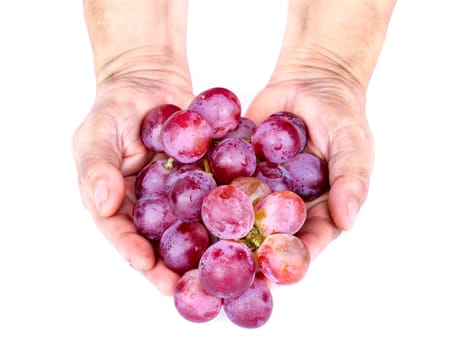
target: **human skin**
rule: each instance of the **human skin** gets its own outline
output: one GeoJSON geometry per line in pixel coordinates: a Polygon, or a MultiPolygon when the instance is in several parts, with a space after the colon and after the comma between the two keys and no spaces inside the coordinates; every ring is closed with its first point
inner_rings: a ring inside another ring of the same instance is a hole
{"type": "MultiPolygon", "coordinates": [[[[141,120],[148,109],[163,103],[173,103],[184,109],[193,98],[193,94],[186,53],[187,1],[153,0],[84,0],[85,19],[93,51],[96,92],[94,104],[88,114],[74,134],[72,146],[82,200],[100,230],[108,240],[130,264],[152,282],[163,294],[170,295],[179,276],[167,268],[155,254],[150,242],[137,233],[131,218],[132,209],[135,202],[134,187],[135,175],[153,155],[146,150],[139,137],[141,120]]],[[[308,150],[326,159],[329,165],[331,188],[329,193],[309,204],[308,218],[300,234],[314,258],[342,231],[351,229],[359,209],[367,195],[373,160],[373,140],[365,115],[365,94],[381,48],[394,4],[394,0],[376,1],[367,0],[340,2],[329,0],[290,0],[287,25],[281,52],[269,84],[258,94],[245,114],[258,123],[272,113],[282,110],[288,110],[303,117],[309,128],[308,150]]]]}

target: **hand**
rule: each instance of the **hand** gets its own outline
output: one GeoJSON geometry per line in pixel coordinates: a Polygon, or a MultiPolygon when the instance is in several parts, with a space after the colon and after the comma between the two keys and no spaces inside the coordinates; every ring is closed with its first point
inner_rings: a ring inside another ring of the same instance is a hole
{"type": "Polygon", "coordinates": [[[278,111],[289,111],[302,117],[307,125],[309,138],[306,150],[326,160],[329,166],[330,192],[308,204],[308,214],[306,222],[299,235],[309,249],[313,259],[343,230],[349,230],[352,226],[357,214],[367,195],[373,160],[373,138],[368,126],[365,113],[365,89],[338,58],[327,52],[315,52],[288,54],[289,59],[280,60],[269,83],[255,98],[248,109],[246,115],[257,123],[278,111]]]}
{"type": "Polygon", "coordinates": [[[170,67],[166,65],[150,70],[138,70],[121,65],[124,73],[113,75],[98,84],[96,100],[85,120],[75,132],[73,140],[73,152],[79,179],[79,185],[83,203],[92,215],[96,224],[108,240],[130,264],[148,278],[163,294],[170,295],[179,276],[170,270],[156,257],[151,243],[136,232],[131,215],[135,201],[134,188],[135,174],[154,156],[147,152],[140,139],[140,128],[142,119],[148,109],[164,103],[173,103],[184,109],[193,98],[188,70],[181,67],[170,67]]]}

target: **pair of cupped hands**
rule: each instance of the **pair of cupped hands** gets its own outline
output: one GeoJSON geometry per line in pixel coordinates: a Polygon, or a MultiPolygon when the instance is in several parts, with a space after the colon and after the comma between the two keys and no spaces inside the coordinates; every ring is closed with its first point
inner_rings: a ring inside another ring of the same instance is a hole
{"type": "MultiPolygon", "coordinates": [[[[136,201],[134,190],[135,175],[155,156],[144,147],[140,138],[140,129],[143,117],[148,110],[160,104],[171,103],[185,109],[194,97],[188,67],[179,66],[171,60],[168,64],[151,68],[131,67],[127,64],[120,64],[119,69],[98,80],[95,101],[89,113],[74,134],[72,146],[82,201],[91,214],[98,228],[132,267],[140,272],[165,295],[171,295],[179,276],[163,264],[149,241],[136,232],[132,219],[132,211],[136,201]]],[[[308,141],[307,150],[328,161],[330,189],[328,193],[308,204],[307,220],[298,235],[309,248],[312,260],[343,231],[351,229],[361,206],[366,199],[373,162],[373,138],[367,122],[365,111],[366,87],[341,65],[329,57],[320,56],[306,64],[279,62],[268,84],[255,97],[243,115],[258,124],[271,114],[281,111],[289,111],[303,117],[308,129],[308,141]]]]}

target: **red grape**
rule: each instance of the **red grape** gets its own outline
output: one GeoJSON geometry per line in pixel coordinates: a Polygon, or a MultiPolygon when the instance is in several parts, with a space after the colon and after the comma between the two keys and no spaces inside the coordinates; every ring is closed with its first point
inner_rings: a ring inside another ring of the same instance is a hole
{"type": "Polygon", "coordinates": [[[267,195],[255,205],[255,225],[262,235],[266,236],[275,233],[279,233],[294,234],[300,230],[306,219],[306,214],[307,212],[305,204],[300,196],[291,191],[277,191],[267,195]]]}
{"type": "Polygon", "coordinates": [[[139,233],[152,240],[159,240],[165,230],[179,219],[173,214],[170,208],[166,194],[162,193],[157,193],[151,196],[139,199],[136,203],[133,210],[133,221],[135,226],[139,233]]]}
{"type": "Polygon", "coordinates": [[[222,137],[229,132],[234,130],[237,128],[241,114],[241,106],[238,97],[231,91],[225,88],[220,87],[217,87],[206,90],[195,97],[189,106],[187,110],[195,111],[204,117],[211,127],[212,133],[212,137],[216,139],[222,137]]]}
{"type": "Polygon", "coordinates": [[[178,221],[165,230],[160,240],[159,253],[165,265],[174,271],[180,274],[197,267],[202,254],[206,250],[209,245],[209,235],[207,230],[201,223],[197,222],[189,223],[181,221],[178,221]]]}
{"type": "Polygon", "coordinates": [[[302,151],[302,145],[301,134],[298,127],[288,120],[280,118],[268,118],[258,125],[251,139],[255,152],[262,160],[266,160],[277,163],[285,162],[285,161],[302,151]]]}
{"type": "Polygon", "coordinates": [[[156,159],[144,167],[137,175],[135,181],[135,194],[137,199],[151,195],[157,192],[165,193],[166,187],[166,180],[170,173],[170,170],[166,169],[165,165],[168,160],[162,159],[156,159]]]}
{"type": "Polygon", "coordinates": [[[231,185],[221,185],[212,190],[204,199],[201,210],[202,221],[209,231],[214,235],[223,239],[236,239],[241,238],[247,234],[253,226],[254,222],[254,209],[248,196],[242,191],[236,187],[231,185]]]}
{"type": "Polygon", "coordinates": [[[163,146],[160,139],[160,133],[163,125],[170,115],[180,110],[178,106],[171,104],[162,104],[148,111],[144,117],[141,128],[141,139],[146,148],[155,152],[163,152],[164,150],[163,146]]]}
{"type": "Polygon", "coordinates": [[[250,143],[244,139],[238,138],[226,138],[214,147],[208,156],[210,168],[217,181],[221,184],[227,184],[237,177],[244,176],[250,176],[254,173],[256,166],[256,156],[250,143]]]}
{"type": "Polygon", "coordinates": [[[308,139],[306,138],[308,137],[307,132],[306,126],[304,120],[295,114],[285,111],[281,111],[273,114],[268,118],[282,118],[287,120],[291,122],[299,129],[301,141],[301,148],[300,152],[304,149],[307,144],[308,139]]]}
{"type": "Polygon", "coordinates": [[[256,124],[251,120],[245,117],[241,117],[237,126],[235,130],[229,132],[222,137],[222,139],[231,138],[242,138],[248,140],[246,141],[250,141],[252,135],[256,128],[256,124]]]}
{"type": "Polygon", "coordinates": [[[209,294],[223,298],[233,297],[241,294],[249,288],[255,278],[256,266],[253,254],[247,246],[241,242],[225,240],[220,240],[209,247],[203,254],[199,263],[199,277],[203,287],[209,294]]]}
{"type": "Polygon", "coordinates": [[[184,221],[190,222],[200,220],[201,216],[201,209],[203,201],[209,193],[211,191],[217,187],[212,175],[202,170],[191,170],[184,173],[178,177],[169,189],[168,196],[169,200],[169,204],[173,213],[179,218],[184,221]]]}
{"type": "Polygon", "coordinates": [[[176,112],[169,117],[164,124],[161,133],[161,140],[166,154],[182,163],[192,163],[203,157],[207,151],[211,142],[212,130],[208,123],[199,113],[188,110],[176,112]]]}
{"type": "Polygon", "coordinates": [[[249,288],[239,296],[223,299],[223,308],[225,313],[230,320],[237,325],[246,328],[258,328],[265,324],[271,316],[273,307],[273,300],[272,295],[268,286],[262,279],[257,277],[249,288]]]}
{"type": "Polygon", "coordinates": [[[301,280],[306,273],[310,262],[310,256],[309,251],[302,241],[296,235],[284,234],[273,234],[265,238],[263,242],[257,250],[257,257],[258,265],[264,276],[274,283],[281,285],[286,285],[295,283],[301,280]]]}
{"type": "Polygon", "coordinates": [[[266,161],[258,163],[255,171],[254,176],[258,178],[267,184],[271,189],[272,191],[291,190],[291,182],[292,180],[290,175],[283,165],[277,163],[266,161]]]}
{"type": "Polygon", "coordinates": [[[220,312],[222,304],[222,299],[209,294],[203,289],[199,277],[199,273],[197,269],[192,269],[183,274],[179,279],[174,290],[173,297],[175,306],[180,315],[189,321],[198,323],[207,322],[215,318],[220,312]]]}

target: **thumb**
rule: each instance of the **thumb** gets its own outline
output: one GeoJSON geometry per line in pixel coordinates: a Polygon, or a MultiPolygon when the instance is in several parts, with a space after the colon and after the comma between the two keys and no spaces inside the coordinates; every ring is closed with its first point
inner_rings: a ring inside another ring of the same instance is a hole
{"type": "Polygon", "coordinates": [[[282,111],[287,109],[285,101],[287,100],[284,95],[282,97],[283,92],[270,87],[267,87],[258,93],[250,104],[246,112],[245,116],[255,122],[257,125],[261,122],[266,119],[272,114],[277,112],[282,111]]]}
{"type": "Polygon", "coordinates": [[[83,203],[94,216],[100,216],[107,217],[116,213],[124,199],[125,187],[123,177],[120,171],[120,160],[119,153],[109,138],[104,136],[84,124],[74,134],[72,148],[78,174],[79,185],[83,203]]]}
{"type": "Polygon", "coordinates": [[[331,149],[331,156],[329,160],[330,186],[329,199],[329,206],[332,218],[338,227],[343,230],[351,230],[357,215],[368,194],[370,177],[373,165],[373,138],[368,128],[359,128],[354,126],[351,130],[348,130],[340,136],[334,138],[331,149]]]}

